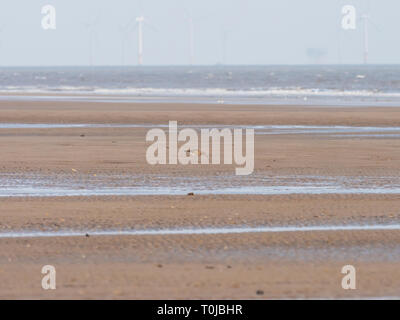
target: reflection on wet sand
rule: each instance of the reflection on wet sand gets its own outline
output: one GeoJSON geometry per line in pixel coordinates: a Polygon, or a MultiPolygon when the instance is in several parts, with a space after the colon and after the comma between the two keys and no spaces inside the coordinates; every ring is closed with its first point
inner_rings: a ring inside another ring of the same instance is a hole
{"type": "Polygon", "coordinates": [[[253,233],[276,233],[299,232],[318,232],[341,231],[396,231],[400,230],[400,224],[382,225],[377,224],[375,225],[340,225],[336,226],[332,225],[310,226],[296,226],[274,227],[244,227],[208,228],[203,228],[199,229],[189,228],[185,229],[135,230],[95,230],[85,231],[63,230],[53,231],[28,231],[0,232],[0,238],[31,238],[54,237],[109,236],[140,236],[163,235],[207,235],[230,234],[253,233]]]}
{"type": "Polygon", "coordinates": [[[0,174],[0,197],[48,197],[71,196],[128,196],[151,195],[185,195],[189,193],[204,195],[244,194],[251,195],[320,194],[400,194],[400,177],[391,176],[387,177],[299,176],[279,176],[267,177],[261,174],[257,174],[247,177],[243,177],[232,175],[224,175],[200,177],[187,176],[133,175],[100,175],[92,176],[85,174],[70,175],[64,174],[45,175],[41,174],[0,174]]]}

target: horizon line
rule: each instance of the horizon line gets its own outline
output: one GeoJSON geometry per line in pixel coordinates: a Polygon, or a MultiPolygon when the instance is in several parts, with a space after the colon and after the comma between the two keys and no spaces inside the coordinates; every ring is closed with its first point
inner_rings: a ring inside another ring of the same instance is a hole
{"type": "Polygon", "coordinates": [[[305,63],[305,64],[298,63],[290,64],[228,64],[221,64],[218,63],[214,64],[198,64],[194,65],[186,64],[157,64],[139,65],[135,64],[131,65],[109,64],[89,65],[83,64],[74,65],[76,64],[56,65],[0,65],[0,68],[63,68],[61,67],[68,68],[113,68],[117,67],[122,68],[137,68],[160,67],[190,67],[194,68],[199,67],[263,67],[286,66],[306,66],[310,67],[327,66],[363,66],[367,67],[372,66],[400,66],[400,63],[371,63],[367,64],[361,63],[345,63],[337,64],[339,63],[309,64],[305,63]]]}

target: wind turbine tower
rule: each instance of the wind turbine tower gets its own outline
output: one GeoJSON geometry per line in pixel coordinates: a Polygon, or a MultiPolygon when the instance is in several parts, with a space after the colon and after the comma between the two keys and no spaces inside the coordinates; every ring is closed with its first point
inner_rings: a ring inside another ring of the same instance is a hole
{"type": "Polygon", "coordinates": [[[361,17],[361,19],[363,22],[364,41],[364,55],[363,53],[364,59],[364,64],[368,64],[369,50],[369,38],[368,25],[370,18],[371,17],[367,14],[363,14],[361,17]]]}
{"type": "Polygon", "coordinates": [[[96,29],[98,21],[98,19],[96,16],[93,21],[90,21],[84,24],[85,27],[89,33],[90,38],[89,42],[90,40],[89,46],[90,44],[90,55],[89,57],[90,61],[89,63],[92,68],[94,64],[94,59],[96,40],[96,29]]]}
{"type": "Polygon", "coordinates": [[[194,27],[193,18],[190,16],[188,19],[189,23],[189,27],[190,39],[189,38],[190,44],[190,65],[193,65],[194,63],[194,27]]]}
{"type": "Polygon", "coordinates": [[[138,64],[139,66],[143,65],[143,24],[145,20],[143,16],[141,16],[136,18],[136,21],[138,25],[138,64]]]}

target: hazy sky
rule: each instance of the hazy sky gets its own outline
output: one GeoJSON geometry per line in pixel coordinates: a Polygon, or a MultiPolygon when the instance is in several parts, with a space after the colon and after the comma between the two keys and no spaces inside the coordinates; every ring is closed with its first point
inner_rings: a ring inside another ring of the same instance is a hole
{"type": "MultiPolygon", "coordinates": [[[[188,16],[192,15],[194,23],[195,64],[203,65],[220,63],[235,64],[304,64],[316,62],[307,54],[307,48],[315,48],[327,53],[321,58],[321,63],[361,63],[363,50],[363,29],[360,20],[356,30],[346,31],[341,29],[341,11],[343,4],[355,5],[359,16],[367,10],[369,0],[140,0],[0,0],[0,65],[90,65],[91,32],[84,23],[96,21],[93,60],[95,65],[120,65],[124,60],[127,65],[137,65],[137,29],[132,28],[126,35],[125,49],[123,54],[123,34],[120,29],[138,16],[143,15],[150,23],[144,30],[144,65],[163,65],[190,64],[190,37],[188,16]],[[48,3],[56,8],[57,30],[43,30],[41,26],[41,8],[48,3]]],[[[370,63],[400,63],[400,0],[370,0],[370,14],[374,24],[369,24],[370,52],[370,63]]]]}

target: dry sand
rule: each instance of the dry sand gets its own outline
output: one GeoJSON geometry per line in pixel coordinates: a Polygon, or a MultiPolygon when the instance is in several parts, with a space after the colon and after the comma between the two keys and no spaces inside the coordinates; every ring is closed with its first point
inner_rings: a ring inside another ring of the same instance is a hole
{"type": "MultiPolygon", "coordinates": [[[[321,298],[400,297],[400,234],[395,231],[330,231],[326,232],[307,232],[210,235],[108,236],[0,239],[0,297],[8,299],[21,298],[134,298],[138,299],[251,298],[321,298]],[[47,263],[57,267],[57,289],[51,292],[41,289],[41,267],[47,263]],[[357,269],[357,290],[344,291],[341,287],[341,266],[352,263],[357,269]],[[257,295],[256,290],[262,290],[265,294],[257,295]]],[[[101,197],[0,198],[0,233],[21,230],[57,230],[132,229],[195,227],[318,225],[343,225],[400,223],[400,195],[289,195],[263,196],[247,195],[101,197]]],[[[0,123],[142,123],[167,124],[169,120],[177,120],[182,124],[256,124],[400,126],[400,108],[350,108],[283,106],[242,106],[183,104],[134,104],[124,103],[0,101],[0,123]]],[[[58,175],[100,174],[104,175],[157,174],[176,176],[213,176],[223,173],[234,173],[234,166],[149,166],[145,160],[145,128],[71,128],[67,129],[0,129],[0,173],[34,173],[58,175]]],[[[395,138],[349,138],[301,134],[297,135],[256,135],[255,169],[257,174],[272,177],[281,175],[360,176],[399,176],[400,162],[400,140],[395,138]]]]}

